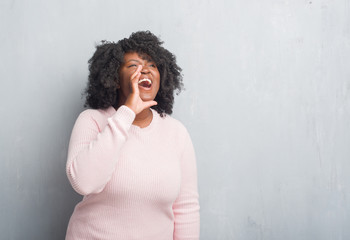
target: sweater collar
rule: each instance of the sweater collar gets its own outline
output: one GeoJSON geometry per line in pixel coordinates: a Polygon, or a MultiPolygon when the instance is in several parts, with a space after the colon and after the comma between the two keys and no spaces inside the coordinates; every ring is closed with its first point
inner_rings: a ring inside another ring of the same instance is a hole
{"type": "MultiPolygon", "coordinates": [[[[139,128],[141,127],[135,125],[131,125],[130,131],[131,130],[133,132],[147,132],[154,128],[154,127],[158,121],[160,117],[159,113],[155,110],[151,108],[150,108],[152,112],[153,115],[152,120],[149,125],[143,128],[139,128]]],[[[108,115],[110,116],[114,115],[117,110],[112,106],[111,106],[109,107],[108,107],[106,111],[107,111],[108,115]]]]}

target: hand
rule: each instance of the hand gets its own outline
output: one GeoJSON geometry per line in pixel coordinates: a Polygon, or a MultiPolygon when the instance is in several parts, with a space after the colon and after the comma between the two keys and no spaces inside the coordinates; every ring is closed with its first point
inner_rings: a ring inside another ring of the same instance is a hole
{"type": "Polygon", "coordinates": [[[130,93],[126,100],[124,105],[128,107],[135,112],[136,115],[141,112],[145,109],[149,108],[152,106],[157,105],[157,101],[148,101],[144,102],[140,97],[138,85],[138,82],[141,75],[141,71],[142,67],[143,66],[139,65],[135,72],[131,77],[130,86],[130,93]]]}

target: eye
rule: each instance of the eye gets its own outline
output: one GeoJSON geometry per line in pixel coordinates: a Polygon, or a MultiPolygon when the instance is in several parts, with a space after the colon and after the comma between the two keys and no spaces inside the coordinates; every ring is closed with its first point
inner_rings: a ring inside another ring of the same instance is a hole
{"type": "Polygon", "coordinates": [[[132,64],[127,67],[129,68],[134,67],[138,67],[137,66],[136,64],[132,64]]]}
{"type": "Polygon", "coordinates": [[[157,68],[155,64],[151,64],[150,67],[157,68]]]}

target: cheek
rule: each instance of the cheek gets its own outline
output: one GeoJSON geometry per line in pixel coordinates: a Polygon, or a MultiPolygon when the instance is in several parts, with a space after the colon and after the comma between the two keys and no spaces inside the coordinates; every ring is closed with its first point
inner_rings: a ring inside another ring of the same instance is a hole
{"type": "Polygon", "coordinates": [[[130,77],[128,73],[127,72],[123,72],[119,74],[119,83],[121,87],[126,86],[128,86],[129,85],[130,77]]]}
{"type": "Polygon", "coordinates": [[[154,75],[157,79],[158,81],[158,85],[160,85],[160,80],[161,82],[160,78],[161,79],[159,71],[157,70],[154,74],[154,75]]]}
{"type": "Polygon", "coordinates": [[[119,74],[119,84],[118,93],[123,95],[127,96],[129,91],[129,83],[126,76],[123,74],[119,74]]]}

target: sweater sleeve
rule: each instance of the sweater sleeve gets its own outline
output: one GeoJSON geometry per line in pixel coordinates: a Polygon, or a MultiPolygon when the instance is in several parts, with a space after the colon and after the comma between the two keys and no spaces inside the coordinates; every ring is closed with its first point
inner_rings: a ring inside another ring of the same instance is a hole
{"type": "Polygon", "coordinates": [[[118,160],[118,154],[120,150],[127,138],[129,130],[135,117],[135,113],[126,106],[120,106],[114,115],[107,119],[107,123],[104,129],[100,129],[91,111],[80,114],[74,125],[71,136],[69,145],[66,169],[67,176],[72,186],[79,194],[84,195],[101,192],[111,178],[118,160]]]}
{"type": "Polygon", "coordinates": [[[200,209],[198,200],[197,173],[195,154],[193,146],[190,137],[186,131],[184,152],[183,153],[180,164],[181,168],[181,182],[180,193],[173,205],[173,209],[175,221],[174,226],[174,240],[199,240],[200,220],[199,209],[200,209]]]}

